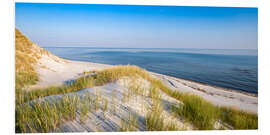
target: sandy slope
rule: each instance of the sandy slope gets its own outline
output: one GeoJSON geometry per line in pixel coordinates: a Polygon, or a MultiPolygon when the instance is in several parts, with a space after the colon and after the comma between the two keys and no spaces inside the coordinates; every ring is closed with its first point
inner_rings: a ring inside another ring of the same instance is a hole
{"type": "MultiPolygon", "coordinates": [[[[228,90],[221,88],[202,84],[186,80],[168,76],[155,73],[150,73],[155,77],[159,78],[166,84],[170,87],[176,90],[184,92],[191,92],[196,94],[202,97],[216,105],[229,106],[234,106],[243,110],[257,113],[258,107],[258,97],[253,94],[242,93],[232,90],[228,90]]],[[[85,62],[73,61],[62,59],[54,55],[51,54],[47,55],[42,55],[42,56],[36,69],[39,75],[40,81],[33,87],[42,87],[62,84],[75,79],[80,76],[83,71],[96,70],[101,70],[108,67],[112,67],[109,65],[101,64],[85,62]]]]}
{"type": "MultiPolygon", "coordinates": [[[[127,86],[132,79],[125,77],[115,82],[106,84],[107,85],[90,88],[83,89],[77,92],[72,93],[68,93],[68,95],[78,95],[81,99],[88,94],[93,95],[94,99],[96,91],[100,91],[102,96],[101,99],[107,99],[109,103],[108,104],[108,111],[103,112],[101,104],[99,111],[92,111],[88,113],[87,117],[87,121],[85,123],[81,123],[79,116],[79,112],[77,112],[77,118],[73,121],[68,121],[62,124],[57,128],[55,132],[82,132],[105,131],[118,131],[121,126],[121,119],[125,119],[128,118],[128,115],[132,115],[134,117],[138,117],[138,125],[137,131],[146,131],[146,127],[144,119],[147,113],[150,109],[152,105],[151,98],[147,96],[139,95],[132,95],[129,99],[124,102],[124,98],[125,94],[124,93],[128,91],[127,86]],[[116,90],[115,91],[114,103],[112,100],[112,90],[116,90]]],[[[170,97],[165,94],[166,93],[161,93],[162,101],[164,105],[164,110],[162,114],[165,119],[165,123],[168,122],[172,122],[176,124],[179,129],[184,130],[192,130],[192,125],[185,123],[179,118],[173,115],[170,108],[170,104],[174,104],[180,102],[170,97]]],[[[147,94],[149,87],[149,82],[141,78],[134,80],[139,81],[141,85],[141,88],[145,89],[145,95],[149,95],[147,94]]],[[[54,96],[49,96],[41,100],[57,100],[64,95],[52,95],[54,96]]]]}
{"type": "Polygon", "coordinates": [[[73,61],[63,59],[51,54],[47,55],[46,53],[45,55],[41,55],[41,57],[37,66],[36,65],[36,70],[39,76],[39,82],[35,85],[31,87],[45,87],[55,85],[60,85],[66,83],[79,77],[84,71],[97,70],[101,70],[107,67],[111,67],[108,65],[100,64],[87,62],[73,61]]]}

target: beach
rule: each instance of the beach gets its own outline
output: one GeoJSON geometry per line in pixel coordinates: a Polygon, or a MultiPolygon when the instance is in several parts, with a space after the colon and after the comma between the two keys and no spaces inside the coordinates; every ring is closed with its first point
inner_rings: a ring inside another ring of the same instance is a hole
{"type": "MultiPolygon", "coordinates": [[[[225,88],[205,83],[201,83],[166,74],[166,73],[173,71],[161,65],[161,70],[157,73],[140,66],[139,64],[120,63],[104,64],[98,62],[91,62],[79,59],[75,60],[71,58],[63,58],[57,53],[52,53],[34,44],[30,46],[22,46],[28,43],[21,43],[22,50],[17,50],[16,95],[16,121],[19,125],[21,132],[98,132],[102,131],[106,132],[119,131],[167,131],[190,130],[201,130],[212,129],[216,130],[249,129],[257,129],[258,99],[257,94],[236,89],[225,88]],[[27,48],[29,52],[27,54],[23,49],[27,48]],[[36,127],[41,124],[46,126],[36,127]],[[29,70],[25,74],[25,69],[29,70]],[[163,70],[165,74],[160,73],[163,70]],[[29,125],[28,129],[25,125],[29,125]]],[[[142,62],[141,54],[136,53],[132,53],[133,57],[127,57],[128,60],[142,62]]],[[[181,62],[175,65],[172,59],[165,58],[172,63],[164,63],[167,67],[184,66],[181,62]]],[[[71,52],[66,55],[74,58],[84,56],[82,55],[75,55],[71,48],[71,52]]],[[[159,68],[157,63],[151,63],[148,58],[148,66],[159,68]]],[[[246,74],[253,75],[250,70],[241,74],[246,74]]],[[[158,58],[151,54],[153,61],[158,58]]],[[[105,59],[103,57],[97,56],[99,60],[105,59]]],[[[85,59],[93,60],[92,56],[85,59]]],[[[19,35],[18,41],[20,38],[27,39],[19,35]]],[[[159,58],[156,62],[162,63],[159,58]]],[[[88,52],[83,52],[88,56],[88,52]]],[[[122,52],[112,52],[118,54],[122,52]]],[[[143,57],[149,57],[148,54],[143,57]]],[[[208,78],[212,78],[210,74],[208,78]]],[[[20,35],[19,31],[16,32],[20,35]]],[[[178,56],[179,59],[183,58],[178,56]]]]}
{"type": "MultiPolygon", "coordinates": [[[[182,79],[160,74],[151,72],[149,72],[153,77],[158,78],[164,83],[168,86],[174,90],[184,92],[189,92],[197,95],[218,106],[226,106],[238,108],[238,109],[250,112],[257,113],[258,109],[258,98],[256,94],[227,89],[219,87],[204,84],[182,79]]],[[[112,67],[112,65],[94,63],[68,60],[58,57],[52,54],[47,55],[42,55],[36,67],[36,71],[38,74],[40,79],[32,88],[53,86],[65,84],[81,76],[83,72],[106,69],[107,68],[112,67]]]]}
{"type": "Polygon", "coordinates": [[[105,64],[110,65],[136,65],[151,72],[157,73],[174,77],[210,85],[218,87],[243,91],[256,94],[258,90],[258,77],[257,50],[233,50],[219,49],[215,50],[211,49],[201,49],[161,48],[103,48],[81,47],[46,47],[45,49],[62,58],[71,60],[105,64]]]}

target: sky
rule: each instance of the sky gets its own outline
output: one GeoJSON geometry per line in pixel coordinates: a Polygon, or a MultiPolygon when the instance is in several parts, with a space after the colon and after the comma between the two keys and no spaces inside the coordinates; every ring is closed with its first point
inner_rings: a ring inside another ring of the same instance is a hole
{"type": "Polygon", "coordinates": [[[27,36],[34,42],[43,47],[95,47],[118,48],[191,48],[214,49],[257,49],[258,45],[258,8],[220,7],[169,6],[118,5],[86,4],[61,4],[39,3],[15,3],[15,26],[23,33],[27,36]]]}

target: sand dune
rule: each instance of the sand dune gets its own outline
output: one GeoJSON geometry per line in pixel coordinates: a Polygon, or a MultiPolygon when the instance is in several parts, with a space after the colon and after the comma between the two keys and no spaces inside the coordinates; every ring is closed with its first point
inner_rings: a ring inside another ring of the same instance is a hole
{"type": "MultiPolygon", "coordinates": [[[[81,100],[85,96],[89,94],[96,97],[96,91],[101,92],[101,100],[108,99],[108,111],[104,112],[102,106],[101,106],[99,110],[90,112],[87,115],[87,119],[83,124],[79,118],[80,113],[77,111],[77,118],[73,121],[68,121],[58,127],[55,131],[64,132],[84,132],[103,131],[110,132],[114,131],[118,131],[121,126],[121,121],[127,119],[129,115],[138,118],[138,125],[137,131],[146,131],[146,127],[144,119],[150,109],[152,105],[150,97],[142,96],[143,95],[132,96],[124,102],[124,94],[128,91],[127,86],[131,80],[127,77],[119,80],[118,81],[101,86],[90,88],[83,89],[77,92],[71,93],[66,94],[69,95],[77,95],[81,100]],[[115,90],[115,96],[113,97],[112,91],[115,90]],[[114,101],[111,99],[114,98],[114,101]]],[[[162,116],[165,118],[164,122],[173,122],[182,130],[192,130],[192,125],[183,122],[180,118],[174,117],[169,106],[171,104],[175,104],[179,102],[173,98],[168,96],[164,93],[161,93],[162,98],[162,102],[164,105],[164,110],[162,116]]],[[[149,83],[141,78],[139,78],[135,81],[140,81],[141,87],[146,91],[145,95],[148,95],[149,83]]],[[[37,100],[44,100],[48,101],[57,100],[65,95],[52,95],[54,96],[49,96],[42,99],[37,100]]]]}
{"type": "MultiPolygon", "coordinates": [[[[222,88],[207,85],[186,80],[165,75],[150,72],[153,76],[158,78],[161,80],[171,88],[178,91],[187,92],[191,92],[200,96],[207,100],[216,105],[223,106],[231,106],[239,108],[243,110],[252,112],[257,113],[258,107],[258,97],[254,94],[250,94],[222,88]]],[[[75,79],[79,77],[84,71],[97,70],[101,70],[105,68],[111,67],[111,65],[102,64],[86,62],[75,61],[67,60],[60,58],[54,55],[50,54],[51,55],[42,55],[42,56],[36,69],[39,75],[40,80],[37,84],[32,87],[45,87],[55,85],[60,85],[66,83],[75,79]]]]}
{"type": "MultiPolygon", "coordinates": [[[[100,77],[93,76],[94,72],[84,74],[84,72],[96,70],[102,70],[113,66],[111,65],[68,60],[60,58],[43,49],[29,41],[17,31],[16,41],[17,45],[16,60],[17,67],[16,71],[22,72],[28,69],[31,81],[35,80],[38,74],[38,82],[34,85],[28,85],[22,86],[21,90],[44,90],[39,88],[44,88],[52,86],[63,85],[67,84],[82,76],[86,77],[79,81],[80,85],[74,85],[74,92],[66,91],[62,91],[63,87],[59,88],[60,92],[50,93],[45,90],[42,96],[34,94],[38,91],[17,93],[18,103],[16,107],[16,122],[23,132],[80,132],[103,131],[131,131],[129,128],[132,127],[132,131],[170,130],[195,130],[200,129],[201,125],[195,124],[191,118],[187,122],[187,117],[181,113],[188,114],[194,112],[194,109],[186,113],[182,107],[191,105],[182,97],[182,101],[172,90],[183,92],[189,92],[197,95],[212,103],[205,104],[214,108],[211,104],[219,106],[232,106],[245,111],[257,113],[258,105],[258,99],[257,95],[238,91],[225,89],[182,79],[156,73],[148,72],[152,77],[136,74],[138,70],[134,70],[132,76],[126,76],[122,76],[114,80],[110,79],[122,73],[115,71],[117,74],[105,72],[98,74],[100,77]],[[90,74],[92,81],[96,85],[85,85],[85,87],[80,87],[90,74]],[[160,84],[160,82],[152,78],[157,78],[170,88],[170,92],[166,91],[164,87],[157,87],[153,84],[160,84]],[[54,126],[49,130],[48,125],[54,126]],[[154,125],[157,123],[163,123],[160,125],[154,125]],[[102,81],[104,79],[111,81],[102,81]],[[94,86],[89,89],[88,86],[94,86]],[[105,82],[99,84],[97,82],[105,82]],[[130,124],[138,124],[136,126],[130,124]],[[35,74],[30,74],[35,71],[35,74]],[[176,95],[175,97],[171,93],[176,95]]],[[[211,119],[211,129],[233,129],[236,127],[228,124],[226,120],[220,119],[211,119]]],[[[201,107],[195,111],[199,116],[200,123],[205,123],[205,120],[200,118],[214,113],[208,110],[205,112],[201,107]]],[[[195,102],[193,106],[199,107],[196,103],[205,101],[197,98],[188,98],[195,102]]],[[[124,75],[128,74],[130,70],[123,68],[121,72],[125,71],[124,75]]],[[[242,121],[246,120],[243,115],[242,121]]],[[[50,91],[56,89],[46,89],[50,91]]],[[[255,125],[254,121],[249,121],[255,125]]],[[[244,129],[249,129],[249,127],[244,127],[244,129]]],[[[206,129],[205,125],[202,129],[206,129]]]]}
{"type": "MultiPolygon", "coordinates": [[[[136,130],[141,131],[147,131],[146,127],[145,118],[147,114],[151,109],[153,102],[149,96],[150,82],[140,77],[135,77],[135,80],[129,77],[122,77],[122,78],[114,82],[105,85],[82,89],[76,92],[68,93],[64,95],[53,95],[36,99],[30,103],[36,100],[55,101],[59,100],[64,96],[68,95],[73,96],[77,96],[81,101],[86,95],[91,95],[95,99],[97,91],[101,93],[102,104],[98,106],[99,110],[88,112],[86,121],[82,124],[80,117],[81,112],[76,112],[76,116],[75,120],[61,123],[54,132],[80,132],[103,131],[118,131],[123,125],[123,121],[129,117],[138,117],[138,125],[136,130]],[[140,84],[141,89],[143,89],[143,95],[133,95],[126,100],[126,94],[129,89],[129,85],[133,83],[140,84]],[[106,112],[102,106],[104,100],[108,100],[108,109],[106,112]],[[114,90],[115,96],[113,93],[114,90]]],[[[190,92],[200,96],[217,106],[234,106],[242,110],[257,113],[258,104],[258,100],[257,96],[253,94],[249,94],[212,86],[177,78],[165,75],[149,72],[154,77],[159,79],[170,88],[177,91],[186,92],[190,92]]],[[[39,60],[36,69],[39,76],[39,82],[31,88],[54,86],[52,85],[62,85],[78,78],[78,77],[82,76],[84,71],[100,70],[113,66],[103,64],[66,60],[49,53],[50,54],[43,54],[39,60]]],[[[163,110],[161,114],[167,124],[172,122],[181,130],[191,130],[195,127],[190,123],[185,122],[180,117],[173,114],[171,106],[173,104],[179,104],[179,101],[169,96],[161,91],[161,101],[163,106],[163,110]]],[[[231,129],[231,128],[217,121],[214,125],[214,129],[221,129],[219,128],[231,129]]]]}

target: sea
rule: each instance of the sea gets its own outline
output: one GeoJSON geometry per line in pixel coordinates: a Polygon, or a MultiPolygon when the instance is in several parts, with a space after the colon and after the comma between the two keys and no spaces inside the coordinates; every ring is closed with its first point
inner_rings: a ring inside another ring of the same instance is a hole
{"type": "Polygon", "coordinates": [[[60,57],[71,60],[84,61],[91,62],[114,65],[124,65],[128,64],[132,65],[136,65],[149,71],[184,79],[220,87],[230,89],[248,92],[251,93],[258,93],[258,50],[226,49],[193,49],[171,48],[101,48],[79,47],[43,47],[47,50],[60,57]]]}

